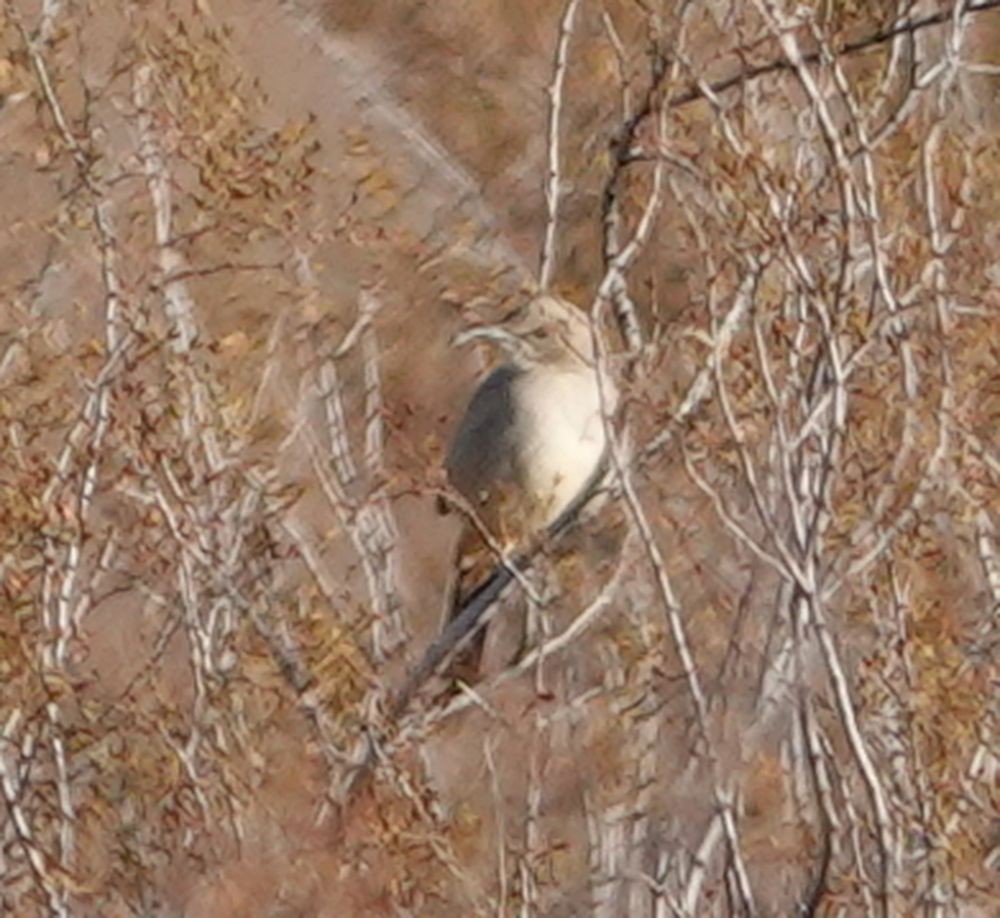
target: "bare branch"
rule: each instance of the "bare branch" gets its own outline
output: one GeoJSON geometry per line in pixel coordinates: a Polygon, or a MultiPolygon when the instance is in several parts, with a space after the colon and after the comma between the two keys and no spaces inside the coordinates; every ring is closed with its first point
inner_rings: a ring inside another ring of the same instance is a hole
{"type": "Polygon", "coordinates": [[[548,145],[548,162],[545,183],[545,196],[547,211],[547,223],[540,257],[539,286],[543,291],[549,287],[555,267],[560,193],[560,120],[570,41],[573,33],[574,21],[581,0],[567,0],[560,25],[553,70],[553,78],[548,90],[549,106],[548,145]]]}

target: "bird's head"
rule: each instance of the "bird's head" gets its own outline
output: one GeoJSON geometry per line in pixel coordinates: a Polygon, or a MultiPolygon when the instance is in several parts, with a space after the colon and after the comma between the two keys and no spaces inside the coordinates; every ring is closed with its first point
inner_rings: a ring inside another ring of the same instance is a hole
{"type": "Polygon", "coordinates": [[[541,363],[555,364],[575,367],[592,365],[594,352],[590,324],[585,314],[566,300],[543,293],[506,315],[499,323],[471,327],[453,337],[453,345],[460,346],[478,340],[490,342],[501,349],[510,360],[517,365],[527,367],[541,363]]]}

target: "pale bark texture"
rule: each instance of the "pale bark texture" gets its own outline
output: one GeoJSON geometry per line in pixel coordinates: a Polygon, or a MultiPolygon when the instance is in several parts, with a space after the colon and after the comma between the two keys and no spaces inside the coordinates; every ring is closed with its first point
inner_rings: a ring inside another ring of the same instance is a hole
{"type": "Polygon", "coordinates": [[[15,915],[993,915],[1000,867],[997,669],[1000,608],[1000,390],[1000,3],[983,0],[752,0],[200,1],[0,0],[0,881],[0,913],[15,915]],[[439,631],[462,514],[439,515],[445,451],[470,395],[492,367],[485,352],[448,346],[456,332],[498,319],[542,289],[581,305],[591,325],[608,450],[608,482],[573,525],[516,561],[490,630],[503,635],[505,608],[529,606],[528,642],[495,648],[478,681],[457,682],[426,656],[439,631]]]}

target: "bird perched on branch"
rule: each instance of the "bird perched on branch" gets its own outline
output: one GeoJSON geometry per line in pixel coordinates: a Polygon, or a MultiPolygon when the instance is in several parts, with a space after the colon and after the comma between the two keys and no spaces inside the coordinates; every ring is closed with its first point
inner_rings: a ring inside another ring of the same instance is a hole
{"type": "MultiPolygon", "coordinates": [[[[566,300],[543,293],[495,324],[475,327],[455,337],[457,346],[473,341],[489,342],[501,352],[505,360],[488,375],[474,394],[456,430],[445,464],[449,483],[465,501],[466,522],[458,544],[456,569],[447,611],[450,620],[457,615],[472,592],[483,583],[498,562],[497,551],[523,551],[599,480],[607,447],[603,415],[614,408],[614,390],[599,386],[591,328],[587,316],[566,300]]],[[[478,672],[485,634],[483,629],[452,668],[467,679],[478,672]]]]}

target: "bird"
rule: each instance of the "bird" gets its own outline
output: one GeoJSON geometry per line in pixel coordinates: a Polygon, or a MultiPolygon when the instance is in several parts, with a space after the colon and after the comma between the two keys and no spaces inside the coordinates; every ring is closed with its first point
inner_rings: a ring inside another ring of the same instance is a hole
{"type": "MultiPolygon", "coordinates": [[[[455,430],[444,464],[448,484],[464,501],[467,518],[457,544],[455,566],[446,606],[446,624],[460,613],[466,600],[489,576],[497,562],[496,551],[524,551],[586,495],[601,476],[607,453],[606,417],[615,409],[615,390],[609,382],[599,382],[591,324],[586,315],[569,301],[548,293],[536,295],[496,324],[474,326],[452,339],[457,347],[479,340],[493,345],[504,358],[475,390],[455,430]]],[[[455,659],[450,671],[467,681],[477,678],[486,635],[483,628],[455,659]]]]}

